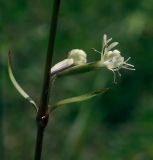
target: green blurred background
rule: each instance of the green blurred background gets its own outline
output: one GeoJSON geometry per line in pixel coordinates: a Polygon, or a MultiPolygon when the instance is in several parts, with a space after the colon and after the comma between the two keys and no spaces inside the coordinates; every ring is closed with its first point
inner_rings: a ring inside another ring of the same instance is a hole
{"type": "MultiPolygon", "coordinates": [[[[87,52],[89,61],[97,60],[101,57],[90,49],[94,47],[101,51],[102,36],[105,32],[116,41],[120,42],[118,48],[126,58],[131,57],[130,63],[135,65],[136,71],[123,70],[117,85],[112,85],[113,77],[113,73],[105,69],[77,76],[73,76],[67,77],[57,80],[53,89],[52,98],[54,100],[82,94],[97,89],[112,86],[112,89],[107,93],[81,104],[75,104],[64,107],[54,112],[50,120],[45,134],[43,156],[43,160],[146,160],[153,160],[153,154],[153,70],[153,21],[152,17],[153,11],[153,0],[120,0],[112,1],[106,0],[102,1],[98,0],[82,0],[77,1],[71,0],[62,1],[56,40],[53,64],[64,59],[67,55],[68,51],[75,48],[80,48],[87,52]]],[[[28,93],[38,102],[42,86],[43,73],[47,47],[52,4],[51,0],[38,1],[32,0],[0,0],[0,55],[1,81],[0,122],[0,160],[28,160],[33,159],[36,133],[35,113],[31,105],[18,94],[9,80],[7,72],[7,53],[10,48],[13,52],[13,69],[17,80],[28,93]]]]}

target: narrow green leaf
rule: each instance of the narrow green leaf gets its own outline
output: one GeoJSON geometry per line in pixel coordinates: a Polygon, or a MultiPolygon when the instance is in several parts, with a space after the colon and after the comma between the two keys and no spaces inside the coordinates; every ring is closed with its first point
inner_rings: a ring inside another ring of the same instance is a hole
{"type": "Polygon", "coordinates": [[[96,90],[96,91],[89,93],[78,96],[65,99],[58,101],[51,109],[51,111],[55,110],[55,109],[64,105],[71,104],[71,103],[75,103],[87,100],[99,95],[103,93],[104,93],[109,90],[109,88],[105,88],[105,89],[96,90]]]}
{"type": "Polygon", "coordinates": [[[59,73],[57,76],[58,77],[66,76],[71,75],[79,74],[92,71],[98,69],[102,68],[103,66],[102,67],[101,63],[95,62],[91,63],[89,63],[81,65],[78,65],[67,69],[59,73]]]}
{"type": "Polygon", "coordinates": [[[9,50],[8,59],[8,73],[11,81],[18,92],[26,99],[32,104],[33,104],[34,108],[35,106],[36,111],[38,111],[38,108],[36,104],[33,100],[21,87],[16,80],[13,74],[11,64],[11,53],[9,50]]]}

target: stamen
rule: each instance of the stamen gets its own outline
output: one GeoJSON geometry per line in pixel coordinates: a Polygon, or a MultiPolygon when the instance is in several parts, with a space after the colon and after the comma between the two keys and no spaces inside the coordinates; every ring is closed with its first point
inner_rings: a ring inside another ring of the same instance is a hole
{"type": "Polygon", "coordinates": [[[122,68],[130,70],[136,70],[134,68],[130,68],[125,66],[122,66],[122,68]]]}
{"type": "Polygon", "coordinates": [[[117,71],[121,69],[122,67],[123,66],[119,66],[115,68],[112,69],[115,71],[117,71]]]}
{"type": "Polygon", "coordinates": [[[125,62],[125,63],[131,59],[131,57],[129,57],[125,62]]]}
{"type": "Polygon", "coordinates": [[[118,75],[121,77],[121,72],[120,74],[119,70],[117,70],[118,75]]]}
{"type": "Polygon", "coordinates": [[[124,65],[127,66],[133,67],[135,66],[124,62],[124,65]]]}
{"type": "Polygon", "coordinates": [[[116,79],[116,72],[115,74],[114,70],[112,70],[114,77],[114,81],[113,79],[114,84],[117,84],[116,79]]]}
{"type": "Polygon", "coordinates": [[[98,53],[102,54],[102,53],[94,48],[91,48],[92,50],[98,53]]]}

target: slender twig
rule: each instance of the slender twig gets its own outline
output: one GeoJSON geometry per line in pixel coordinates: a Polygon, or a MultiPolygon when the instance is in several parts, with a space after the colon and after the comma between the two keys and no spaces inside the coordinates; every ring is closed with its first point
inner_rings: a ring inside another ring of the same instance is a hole
{"type": "Polygon", "coordinates": [[[35,160],[41,160],[41,156],[43,140],[43,136],[45,129],[47,125],[49,116],[47,112],[48,112],[48,104],[50,88],[50,71],[52,60],[54,48],[54,44],[55,40],[57,26],[58,16],[60,4],[60,0],[54,0],[53,9],[51,20],[50,32],[49,36],[49,40],[47,53],[45,70],[44,75],[43,87],[41,96],[40,101],[40,103],[36,120],[37,120],[37,127],[38,127],[37,131],[37,135],[35,151],[35,160]]]}

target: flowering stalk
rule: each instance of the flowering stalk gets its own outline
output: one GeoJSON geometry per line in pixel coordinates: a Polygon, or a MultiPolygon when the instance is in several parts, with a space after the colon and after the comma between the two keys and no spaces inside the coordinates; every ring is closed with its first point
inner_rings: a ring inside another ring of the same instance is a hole
{"type": "Polygon", "coordinates": [[[48,112],[48,101],[49,97],[50,81],[50,70],[52,61],[54,46],[55,37],[56,33],[58,16],[60,4],[60,0],[54,0],[53,11],[51,19],[51,23],[50,30],[48,48],[47,53],[45,70],[44,77],[43,87],[41,96],[40,103],[38,110],[37,119],[36,117],[37,123],[37,135],[35,151],[35,160],[40,160],[41,158],[42,147],[43,141],[43,137],[45,129],[47,125],[49,116],[47,112],[48,112]]]}
{"type": "Polygon", "coordinates": [[[106,35],[103,36],[103,42],[102,51],[100,52],[93,48],[94,51],[100,53],[101,57],[99,61],[87,63],[87,55],[83,50],[79,49],[74,49],[70,51],[67,58],[56,64],[52,67],[51,66],[54,48],[54,44],[57,26],[58,15],[59,11],[60,4],[60,0],[54,0],[53,12],[51,20],[51,25],[49,37],[49,41],[47,53],[45,69],[43,87],[39,107],[37,105],[34,101],[22,88],[16,80],[13,74],[11,66],[11,57],[9,51],[8,62],[8,70],[9,76],[14,86],[20,94],[34,106],[36,110],[37,114],[36,118],[37,124],[37,134],[35,152],[35,160],[41,160],[41,156],[43,141],[44,132],[46,127],[48,123],[49,115],[52,111],[60,107],[68,104],[75,103],[87,100],[92,98],[103,93],[108,90],[107,88],[94,91],[95,92],[87,93],[82,95],[64,99],[59,101],[50,107],[48,107],[50,87],[52,87],[53,83],[50,83],[50,78],[53,82],[57,77],[61,77],[67,75],[78,74],[87,72],[91,71],[105,67],[110,70],[114,73],[114,81],[115,83],[116,71],[120,77],[121,75],[119,70],[123,68],[124,69],[135,70],[134,65],[127,63],[130,57],[126,60],[121,56],[120,51],[116,50],[111,50],[118,45],[118,42],[114,42],[109,44],[112,40],[112,38],[108,39],[106,35]]]}

